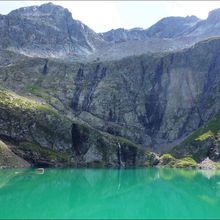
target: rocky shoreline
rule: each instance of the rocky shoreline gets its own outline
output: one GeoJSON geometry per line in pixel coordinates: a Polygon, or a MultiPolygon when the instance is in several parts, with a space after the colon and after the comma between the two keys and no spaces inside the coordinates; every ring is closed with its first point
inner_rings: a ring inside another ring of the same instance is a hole
{"type": "Polygon", "coordinates": [[[106,166],[103,162],[102,164],[96,161],[85,163],[78,161],[78,163],[66,164],[68,163],[53,163],[44,165],[46,164],[33,163],[32,161],[27,161],[19,155],[19,156],[15,154],[12,150],[15,146],[8,145],[1,141],[0,142],[0,169],[21,168],[37,168],[41,167],[60,168],[115,168],[120,169],[133,168],[144,167],[148,168],[152,167],[169,168],[181,168],[188,169],[211,170],[216,170],[220,169],[220,162],[215,162],[209,159],[208,157],[199,163],[198,163],[191,157],[176,158],[172,155],[168,153],[163,154],[159,155],[153,152],[145,151],[141,161],[143,162],[136,165],[128,165],[127,161],[124,161],[125,158],[120,157],[120,163],[112,165],[106,166]]]}

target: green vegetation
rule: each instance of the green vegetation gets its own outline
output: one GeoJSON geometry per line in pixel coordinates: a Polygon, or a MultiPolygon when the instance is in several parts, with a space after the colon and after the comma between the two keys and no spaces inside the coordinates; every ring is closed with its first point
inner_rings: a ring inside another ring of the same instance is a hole
{"type": "Polygon", "coordinates": [[[55,110],[49,105],[45,103],[37,101],[21,96],[18,95],[10,91],[0,88],[0,103],[1,105],[9,107],[13,109],[17,109],[18,108],[22,110],[39,110],[44,112],[53,114],[57,114],[56,110],[55,110]]]}
{"type": "Polygon", "coordinates": [[[220,162],[217,162],[215,163],[216,169],[220,170],[220,162]]]}
{"type": "Polygon", "coordinates": [[[129,146],[135,148],[139,148],[139,146],[131,141],[125,138],[117,136],[115,139],[115,141],[121,144],[122,145],[129,146]]]}
{"type": "Polygon", "coordinates": [[[220,113],[210,120],[203,126],[199,128],[195,131],[189,136],[181,143],[173,148],[171,152],[175,157],[179,158],[185,156],[192,155],[193,159],[194,159],[198,162],[200,162],[204,159],[209,155],[209,147],[206,146],[215,145],[214,141],[217,137],[218,140],[220,137],[220,113]],[[205,141],[209,139],[211,143],[209,143],[205,141]]]}
{"type": "Polygon", "coordinates": [[[214,136],[213,132],[209,130],[209,131],[201,135],[197,138],[194,140],[199,141],[203,141],[210,137],[214,136]]]}
{"type": "Polygon", "coordinates": [[[160,164],[166,166],[170,167],[174,166],[175,162],[176,162],[176,158],[174,158],[171,154],[167,153],[165,154],[163,154],[160,158],[160,164]]]}
{"type": "Polygon", "coordinates": [[[21,96],[18,95],[10,91],[0,88],[0,103],[1,105],[9,107],[13,109],[17,109],[18,108],[22,110],[32,110],[36,112],[39,111],[43,113],[51,114],[52,115],[58,117],[59,115],[57,111],[49,105],[43,102],[37,101],[21,96]]]}
{"type": "Polygon", "coordinates": [[[184,157],[186,158],[178,159],[174,165],[174,167],[179,168],[196,168],[197,166],[197,162],[190,157],[184,157]]]}
{"type": "Polygon", "coordinates": [[[39,106],[41,106],[44,104],[35,101],[33,100],[28,99],[24,97],[22,97],[6,90],[4,90],[0,88],[0,104],[9,106],[10,107],[14,108],[18,108],[18,107],[22,109],[34,109],[39,106]]]}
{"type": "Polygon", "coordinates": [[[27,142],[21,142],[17,148],[18,149],[17,152],[19,155],[19,151],[22,151],[26,153],[28,152],[32,154],[37,158],[43,158],[49,162],[50,163],[59,163],[57,162],[64,163],[69,163],[71,159],[70,157],[67,153],[63,152],[57,152],[50,149],[47,149],[42,147],[35,143],[29,142],[25,141],[27,142]]]}
{"type": "Polygon", "coordinates": [[[179,158],[181,159],[176,159],[175,157],[168,153],[164,154],[160,157],[160,165],[168,167],[177,168],[196,168],[197,166],[197,162],[192,158],[188,156],[189,157],[179,158]]]}
{"type": "MultiPolygon", "coordinates": [[[[39,98],[44,100],[47,103],[52,106],[56,109],[61,110],[61,111],[65,109],[64,104],[63,106],[63,102],[62,104],[61,101],[54,97],[48,94],[47,90],[45,90],[45,89],[41,87],[36,84],[34,84],[26,86],[25,91],[25,92],[30,93],[37,97],[39,97],[39,98]]],[[[50,92],[52,89],[53,88],[50,88],[50,92]]]]}
{"type": "Polygon", "coordinates": [[[219,114],[213,119],[212,119],[205,124],[205,125],[198,129],[194,132],[184,141],[183,141],[181,145],[186,145],[194,141],[202,141],[209,137],[216,135],[217,135],[218,131],[219,133],[220,127],[220,114],[219,114]]]}
{"type": "Polygon", "coordinates": [[[37,85],[28,85],[25,89],[26,92],[29,92],[36,95],[41,95],[42,91],[42,88],[37,85]]]}

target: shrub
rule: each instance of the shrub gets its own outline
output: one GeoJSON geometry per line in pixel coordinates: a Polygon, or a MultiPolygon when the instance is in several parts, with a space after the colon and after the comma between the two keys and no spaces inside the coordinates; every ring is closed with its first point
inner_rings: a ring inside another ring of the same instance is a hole
{"type": "Polygon", "coordinates": [[[195,160],[190,157],[187,157],[177,160],[175,164],[174,163],[174,167],[179,168],[196,168],[197,166],[197,164],[195,160]]]}
{"type": "Polygon", "coordinates": [[[163,154],[160,158],[160,165],[166,166],[170,166],[171,167],[175,164],[176,160],[176,158],[174,158],[171,154],[167,153],[165,154],[163,154]]]}

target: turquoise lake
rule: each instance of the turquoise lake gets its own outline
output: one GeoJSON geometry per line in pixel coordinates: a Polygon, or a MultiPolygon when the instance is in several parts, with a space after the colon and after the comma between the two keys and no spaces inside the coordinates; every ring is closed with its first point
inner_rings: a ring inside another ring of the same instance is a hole
{"type": "Polygon", "coordinates": [[[204,171],[177,169],[168,169],[150,168],[148,169],[124,169],[120,170],[114,169],[45,169],[43,174],[33,169],[10,169],[0,170],[0,219],[12,218],[25,219],[48,219],[52,218],[63,219],[131,219],[162,218],[201,219],[220,218],[220,173],[213,171],[204,171]]]}

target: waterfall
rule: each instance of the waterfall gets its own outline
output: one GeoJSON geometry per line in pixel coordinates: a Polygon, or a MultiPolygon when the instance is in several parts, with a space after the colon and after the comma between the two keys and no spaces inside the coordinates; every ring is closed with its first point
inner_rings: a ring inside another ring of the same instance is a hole
{"type": "Polygon", "coordinates": [[[118,144],[118,163],[120,168],[123,167],[124,167],[124,163],[122,161],[122,157],[121,146],[119,142],[118,144]]]}

